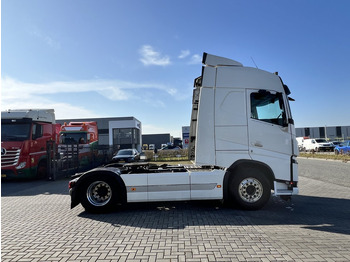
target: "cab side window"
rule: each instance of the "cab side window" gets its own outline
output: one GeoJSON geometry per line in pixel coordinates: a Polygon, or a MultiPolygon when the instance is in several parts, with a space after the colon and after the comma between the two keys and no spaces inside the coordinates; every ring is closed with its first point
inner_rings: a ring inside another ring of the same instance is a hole
{"type": "Polygon", "coordinates": [[[264,90],[259,90],[259,92],[254,92],[250,94],[251,112],[251,118],[254,119],[282,126],[285,126],[287,122],[286,120],[286,116],[282,93],[272,93],[268,91],[264,90]]]}
{"type": "Polygon", "coordinates": [[[32,129],[32,139],[34,140],[43,136],[43,129],[42,125],[38,124],[33,124],[32,129]]]}

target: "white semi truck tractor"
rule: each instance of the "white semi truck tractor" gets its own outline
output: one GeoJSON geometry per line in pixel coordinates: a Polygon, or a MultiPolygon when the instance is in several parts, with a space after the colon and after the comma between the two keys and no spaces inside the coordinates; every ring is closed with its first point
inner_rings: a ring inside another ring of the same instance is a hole
{"type": "Polygon", "coordinates": [[[298,148],[293,120],[289,103],[289,89],[278,75],[255,68],[246,67],[237,61],[204,53],[202,75],[194,80],[194,87],[191,118],[189,155],[193,158],[195,164],[187,166],[158,165],[147,163],[132,163],[121,166],[113,164],[78,174],[69,182],[72,208],[81,203],[88,212],[109,212],[118,205],[133,202],[204,200],[221,200],[244,209],[254,210],[262,208],[268,201],[272,194],[286,198],[298,194],[298,166],[297,162],[298,148]]]}

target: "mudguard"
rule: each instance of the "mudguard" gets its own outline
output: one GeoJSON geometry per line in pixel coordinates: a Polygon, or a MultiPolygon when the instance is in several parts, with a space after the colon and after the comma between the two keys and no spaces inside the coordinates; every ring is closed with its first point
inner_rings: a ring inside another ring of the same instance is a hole
{"type": "Polygon", "coordinates": [[[118,168],[110,167],[100,167],[85,172],[83,173],[77,173],[69,183],[69,191],[71,198],[71,209],[75,207],[79,204],[81,203],[81,201],[79,197],[80,195],[80,187],[86,179],[94,176],[98,174],[100,175],[101,174],[113,177],[121,190],[121,198],[122,202],[126,202],[126,188],[124,183],[120,176],[121,172],[118,168]]]}

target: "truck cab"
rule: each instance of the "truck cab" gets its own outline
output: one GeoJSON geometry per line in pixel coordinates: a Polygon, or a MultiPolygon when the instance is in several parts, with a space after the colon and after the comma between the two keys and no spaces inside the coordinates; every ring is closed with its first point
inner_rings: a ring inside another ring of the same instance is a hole
{"type": "Polygon", "coordinates": [[[58,134],[60,125],[55,123],[54,109],[29,109],[27,110],[12,110],[2,111],[1,131],[1,172],[2,178],[21,178],[42,177],[46,177],[47,157],[47,141],[58,142],[58,134]]]}
{"type": "Polygon", "coordinates": [[[298,147],[296,139],[294,123],[289,104],[289,89],[278,75],[255,68],[245,67],[237,61],[204,53],[202,75],[195,79],[190,134],[190,152],[197,165],[214,165],[227,168],[227,181],[231,180],[235,176],[242,173],[255,173],[267,178],[276,195],[289,195],[298,193],[297,183],[298,179],[297,163],[298,147]]]}
{"type": "Polygon", "coordinates": [[[79,165],[85,167],[90,166],[97,156],[98,150],[98,130],[97,123],[93,121],[87,122],[75,122],[65,123],[61,127],[59,135],[59,143],[58,150],[60,154],[60,157],[67,160],[75,151],[78,155],[79,165]]]}

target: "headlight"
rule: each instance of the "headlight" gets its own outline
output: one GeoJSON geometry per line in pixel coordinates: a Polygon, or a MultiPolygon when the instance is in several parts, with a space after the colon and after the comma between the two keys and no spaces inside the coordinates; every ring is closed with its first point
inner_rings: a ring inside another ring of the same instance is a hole
{"type": "Polygon", "coordinates": [[[18,169],[22,169],[26,166],[26,162],[22,162],[15,168],[18,169]]]}

